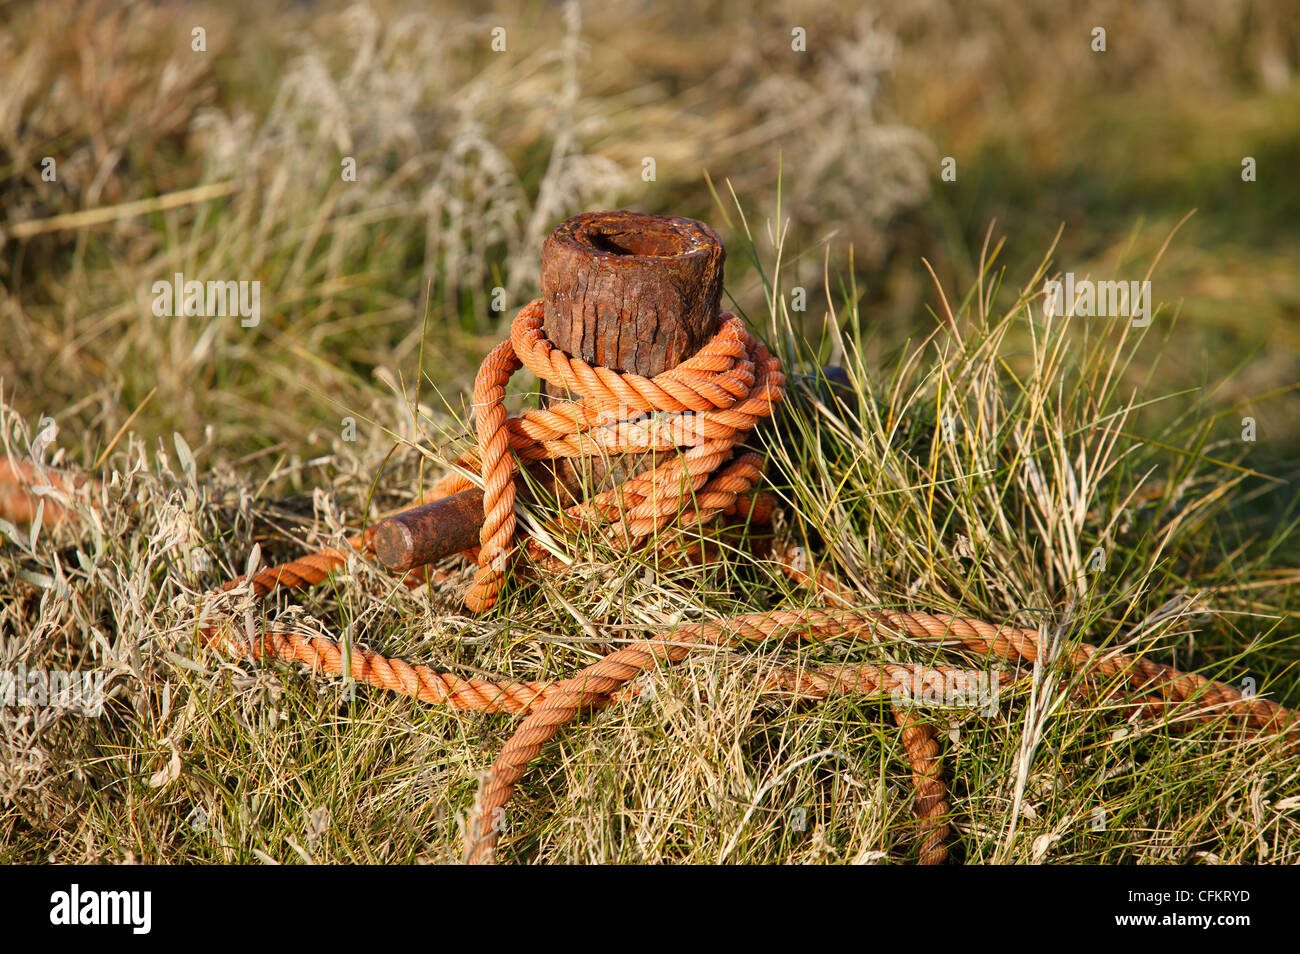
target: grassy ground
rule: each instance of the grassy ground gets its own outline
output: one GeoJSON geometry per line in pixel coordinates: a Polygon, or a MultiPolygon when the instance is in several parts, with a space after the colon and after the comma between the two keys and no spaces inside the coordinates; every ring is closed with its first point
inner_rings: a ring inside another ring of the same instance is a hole
{"type": "MultiPolygon", "coordinates": [[[[960,612],[1137,651],[1298,705],[1296,622],[1300,235],[1298,18],[1271,4],[1040,6],[1033,16],[938,2],[876,13],[722,3],[660,8],[506,6],[496,13],[395,4],[130,7],[61,3],[7,9],[0,35],[0,431],[6,455],[92,470],[105,481],[92,495],[62,500],[78,519],[0,529],[0,666],[106,670],[110,699],[101,718],[0,707],[0,861],[446,861],[458,857],[461,819],[512,719],[452,714],[367,689],[200,652],[193,633],[205,590],[246,568],[339,540],[347,527],[407,501],[461,443],[472,372],[516,308],[536,293],[540,239],[567,214],[616,205],[706,218],[726,240],[731,302],[802,376],[830,360],[849,370],[855,409],[804,411],[766,439],[790,529],[865,602],[960,612]],[[1117,320],[1044,318],[1043,272],[1151,280],[1158,316],[1144,332],[1117,320]],[[262,321],[153,317],[150,286],[180,270],[189,278],[261,281],[262,321]],[[121,206],[203,186],[216,198],[132,214],[121,206]],[[1087,47],[1096,24],[1109,25],[1105,55],[1087,47]],[[51,217],[114,208],[100,223],[51,217]],[[807,29],[807,53],[790,50],[791,25],[807,29]],[[1241,182],[1241,157],[1257,159],[1258,181],[1241,182]],[[507,27],[507,51],[488,48],[496,25],[507,27]],[[957,158],[957,181],[939,178],[943,157],[957,158]]],[[[502,858],[535,861],[905,861],[915,857],[909,773],[883,699],[844,698],[814,705],[759,694],[757,675],[775,662],[879,659],[880,647],[832,645],[701,654],[653,677],[654,698],[608,710],[559,737],[513,803],[502,858]]],[[[1117,704],[1081,705],[1063,668],[1024,673],[990,717],[954,709],[922,710],[940,733],[954,809],[954,856],[972,862],[1292,862],[1300,860],[1300,756],[1222,725],[1135,725],[1117,704]]],[[[574,540],[572,572],[544,588],[519,585],[486,617],[467,617],[456,599],[465,571],[410,593],[363,561],[315,592],[238,612],[352,640],[464,674],[550,679],[570,673],[608,646],[676,621],[813,601],[740,545],[718,565],[684,571],[574,540]]],[[[925,650],[898,643],[889,658],[928,661],[925,650]]]]}

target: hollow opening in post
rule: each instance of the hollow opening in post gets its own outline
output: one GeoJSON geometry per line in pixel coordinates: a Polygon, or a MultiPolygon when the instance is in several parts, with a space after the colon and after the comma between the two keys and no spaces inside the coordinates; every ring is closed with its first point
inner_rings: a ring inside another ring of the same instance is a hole
{"type": "Polygon", "coordinates": [[[615,255],[642,257],[670,257],[684,254],[696,247],[688,237],[670,230],[645,230],[629,231],[592,228],[581,232],[581,239],[593,249],[615,255]]]}

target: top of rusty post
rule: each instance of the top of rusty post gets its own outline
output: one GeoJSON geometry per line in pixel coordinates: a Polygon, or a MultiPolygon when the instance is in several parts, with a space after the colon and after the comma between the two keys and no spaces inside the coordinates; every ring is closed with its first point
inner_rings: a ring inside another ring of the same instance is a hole
{"type": "Polygon", "coordinates": [[[544,332],[555,346],[594,365],[652,377],[675,366],[695,353],[714,333],[721,294],[725,250],[717,234],[705,223],[689,218],[622,211],[601,211],[581,214],[564,221],[545,241],[542,251],[542,291],[545,302],[544,332]]]}

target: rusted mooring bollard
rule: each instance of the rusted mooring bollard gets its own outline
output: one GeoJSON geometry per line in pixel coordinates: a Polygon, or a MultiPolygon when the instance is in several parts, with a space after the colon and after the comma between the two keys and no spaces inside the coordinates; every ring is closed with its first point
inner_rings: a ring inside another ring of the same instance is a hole
{"type": "MultiPolygon", "coordinates": [[[[714,230],[694,219],[618,211],[586,213],[566,220],[545,240],[541,255],[541,282],[545,307],[543,329],[548,339],[557,347],[596,366],[653,377],[691,357],[715,333],[726,251],[714,230]]],[[[484,518],[482,490],[474,488],[390,517],[377,525],[373,542],[379,559],[391,570],[407,571],[477,545],[484,518]]],[[[530,472],[565,503],[576,502],[627,473],[619,459],[588,458],[539,463],[530,472]]],[[[545,384],[546,401],[568,399],[559,388],[545,384]]]]}

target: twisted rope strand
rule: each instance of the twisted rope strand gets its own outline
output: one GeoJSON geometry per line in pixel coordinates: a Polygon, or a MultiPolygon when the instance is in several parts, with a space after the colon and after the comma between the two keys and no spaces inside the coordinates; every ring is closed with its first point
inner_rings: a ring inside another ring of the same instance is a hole
{"type": "Polygon", "coordinates": [[[913,783],[916,794],[915,812],[921,831],[920,862],[923,866],[944,864],[948,856],[946,840],[949,833],[947,787],[940,774],[941,768],[939,748],[934,731],[929,725],[898,706],[893,706],[894,721],[901,731],[902,741],[911,761],[913,783]]]}

